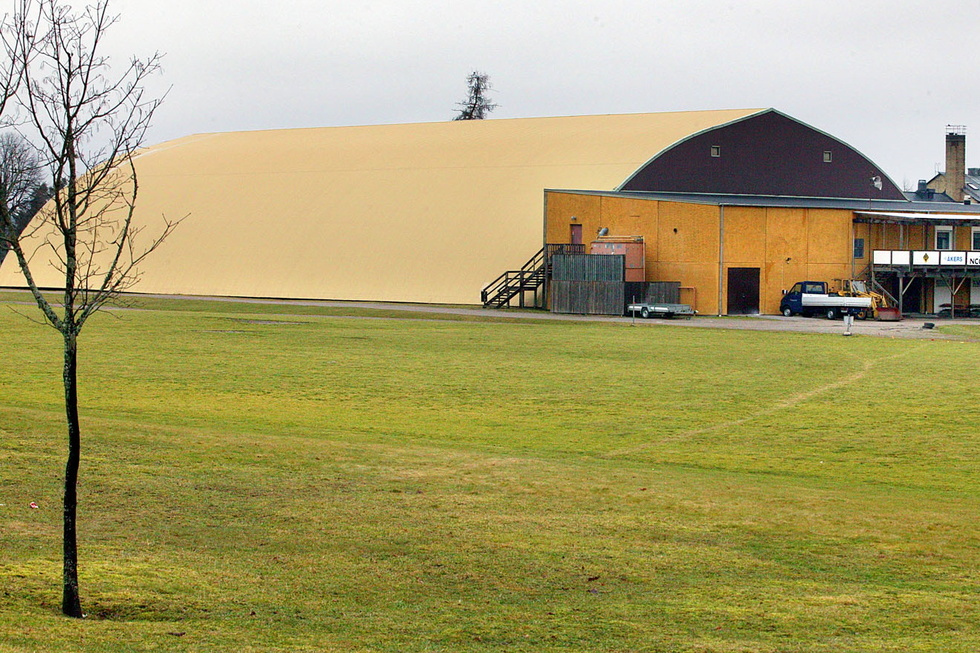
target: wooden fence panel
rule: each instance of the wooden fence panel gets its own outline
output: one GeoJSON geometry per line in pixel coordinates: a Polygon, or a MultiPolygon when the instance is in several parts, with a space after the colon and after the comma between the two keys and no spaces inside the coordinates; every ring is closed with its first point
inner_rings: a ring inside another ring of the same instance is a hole
{"type": "Polygon", "coordinates": [[[645,303],[658,303],[675,304],[680,303],[680,282],[648,282],[645,295],[645,303]]]}
{"type": "Polygon", "coordinates": [[[550,287],[550,294],[552,311],[556,313],[612,315],[623,315],[627,299],[625,279],[625,256],[604,254],[599,255],[575,254],[559,254],[552,257],[552,279],[550,287]]]}
{"type": "Polygon", "coordinates": [[[556,280],[551,283],[551,293],[552,311],[556,313],[610,315],[623,315],[625,305],[624,286],[623,282],[611,281],[560,281],[556,280]]]}

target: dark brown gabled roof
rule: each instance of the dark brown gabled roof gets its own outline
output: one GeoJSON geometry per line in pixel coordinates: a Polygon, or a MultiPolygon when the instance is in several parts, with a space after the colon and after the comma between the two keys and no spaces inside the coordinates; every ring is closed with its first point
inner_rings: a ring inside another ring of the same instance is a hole
{"type": "Polygon", "coordinates": [[[659,153],[622,185],[618,190],[804,197],[899,200],[906,200],[901,190],[879,167],[855,149],[838,139],[773,109],[766,110],[702,131],[676,143],[659,153]],[[880,190],[872,184],[876,177],[881,183],[880,190]]]}

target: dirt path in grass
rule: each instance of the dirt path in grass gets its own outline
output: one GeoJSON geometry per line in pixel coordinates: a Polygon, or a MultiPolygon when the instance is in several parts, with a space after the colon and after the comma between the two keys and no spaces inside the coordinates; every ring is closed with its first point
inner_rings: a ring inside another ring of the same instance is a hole
{"type": "Polygon", "coordinates": [[[692,430],[684,431],[656,441],[610,451],[605,455],[611,457],[623,456],[641,452],[657,446],[661,446],[665,441],[681,440],[738,426],[794,407],[814,397],[861,381],[878,364],[906,356],[916,350],[917,346],[892,355],[864,360],[860,369],[849,375],[838,380],[798,393],[770,406],[743,417],[692,430]]]}

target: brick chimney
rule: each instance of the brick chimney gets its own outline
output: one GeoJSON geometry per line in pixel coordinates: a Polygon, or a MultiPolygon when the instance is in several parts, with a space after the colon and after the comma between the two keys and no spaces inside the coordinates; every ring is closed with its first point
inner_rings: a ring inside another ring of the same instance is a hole
{"type": "Polygon", "coordinates": [[[961,125],[947,125],[946,132],[946,152],[945,191],[953,200],[960,202],[964,200],[966,196],[963,190],[965,185],[966,159],[965,149],[966,145],[966,127],[961,125]]]}

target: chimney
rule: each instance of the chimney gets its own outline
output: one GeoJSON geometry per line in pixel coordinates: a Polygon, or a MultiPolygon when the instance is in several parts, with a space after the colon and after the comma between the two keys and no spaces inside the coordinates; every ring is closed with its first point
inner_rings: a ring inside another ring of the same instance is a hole
{"type": "Polygon", "coordinates": [[[954,201],[962,202],[966,197],[963,189],[965,185],[966,161],[965,149],[966,137],[966,127],[962,125],[947,125],[946,132],[946,157],[945,184],[946,192],[954,201]]]}
{"type": "Polygon", "coordinates": [[[917,199],[924,200],[932,200],[934,196],[935,190],[928,187],[928,183],[925,179],[918,180],[918,187],[915,193],[917,199]]]}

